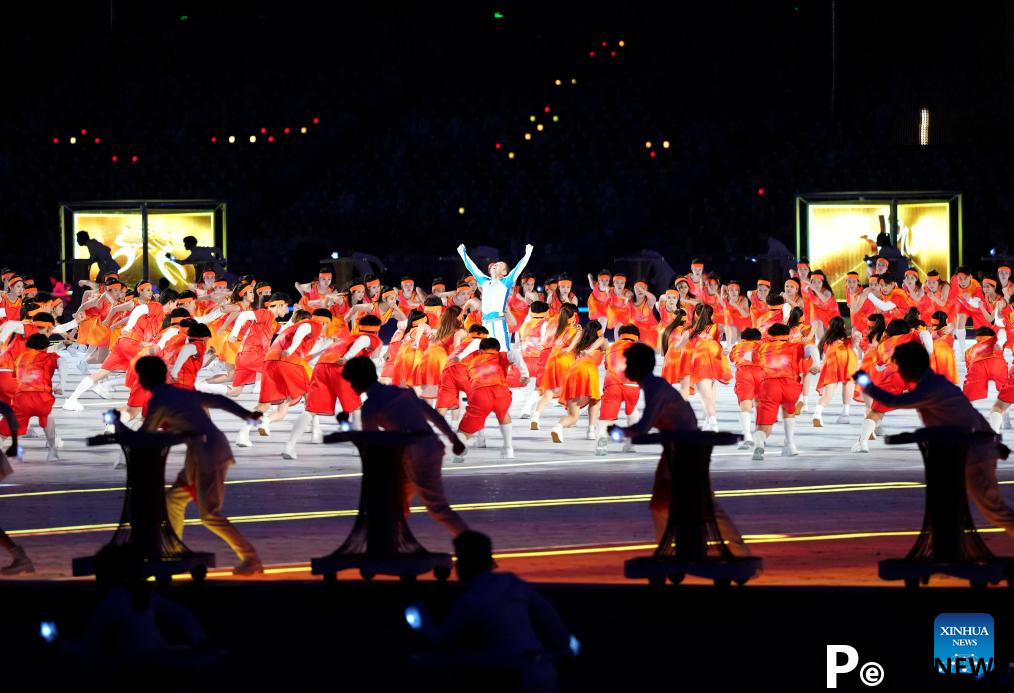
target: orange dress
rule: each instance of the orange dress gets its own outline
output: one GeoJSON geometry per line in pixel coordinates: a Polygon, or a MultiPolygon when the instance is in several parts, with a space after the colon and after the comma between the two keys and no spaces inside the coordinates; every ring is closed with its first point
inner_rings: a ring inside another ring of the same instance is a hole
{"type": "MultiPolygon", "coordinates": [[[[747,315],[744,315],[732,304],[727,301],[724,310],[725,315],[724,318],[724,324],[730,324],[737,328],[740,332],[752,326],[753,321],[751,313],[748,311],[747,315]]],[[[746,298],[740,297],[740,301],[746,301],[749,308],[749,303],[746,298]]]]}
{"type": "Polygon", "coordinates": [[[610,292],[610,302],[607,308],[607,328],[610,329],[630,323],[631,306],[631,302],[625,289],[623,296],[617,296],[615,289],[610,292]]]}
{"type": "Polygon", "coordinates": [[[690,369],[691,383],[695,384],[706,379],[716,380],[725,384],[729,383],[732,378],[731,364],[718,338],[718,325],[711,325],[703,331],[690,339],[692,354],[690,369]]]}
{"type": "Polygon", "coordinates": [[[819,391],[828,385],[850,382],[852,376],[858,369],[858,358],[851,345],[851,338],[847,337],[827,345],[825,350],[823,362],[816,387],[819,391]]]}
{"type": "Polygon", "coordinates": [[[101,322],[107,317],[112,305],[109,301],[105,299],[95,307],[84,310],[85,318],[80,321],[78,330],[77,343],[81,345],[94,346],[108,346],[110,329],[101,322]]]}
{"type": "Polygon", "coordinates": [[[603,358],[603,352],[597,348],[595,351],[577,358],[568,369],[564,379],[559,400],[561,404],[565,405],[570,401],[586,398],[593,403],[600,400],[602,396],[602,391],[599,374],[599,367],[603,358]]]}
{"type": "Polygon", "coordinates": [[[809,315],[807,319],[810,322],[819,321],[825,326],[827,326],[831,318],[841,315],[838,303],[833,293],[825,300],[821,299],[817,293],[811,291],[809,298],[809,315]]]}
{"type": "Polygon", "coordinates": [[[668,349],[665,355],[662,371],[662,378],[672,385],[678,385],[683,378],[690,374],[690,368],[693,351],[688,344],[679,350],[674,346],[688,327],[681,326],[674,329],[670,335],[668,349]]]}
{"type": "Polygon", "coordinates": [[[576,359],[574,352],[565,349],[573,340],[579,329],[576,325],[568,325],[562,335],[554,340],[539,387],[542,392],[559,390],[563,385],[567,372],[576,359]]]}
{"type": "Polygon", "coordinates": [[[455,332],[440,341],[431,341],[421,357],[412,377],[414,385],[425,386],[438,386],[441,381],[442,372],[450,351],[454,348],[455,332]]]}
{"type": "Polygon", "coordinates": [[[954,347],[954,334],[941,335],[934,333],[933,352],[930,356],[930,366],[933,371],[945,377],[953,383],[958,384],[958,375],[954,347]]]}
{"type": "Polygon", "coordinates": [[[630,304],[630,317],[631,321],[639,330],[639,340],[644,343],[649,345],[654,349],[657,345],[659,336],[658,329],[658,320],[655,316],[653,307],[648,304],[647,300],[643,300],[641,304],[633,303],[630,304]]]}
{"type": "Polygon", "coordinates": [[[407,332],[402,339],[397,354],[394,358],[391,376],[393,385],[404,385],[408,386],[421,385],[414,380],[416,370],[429,344],[428,337],[422,334],[416,346],[416,338],[425,325],[425,323],[407,332]]]}

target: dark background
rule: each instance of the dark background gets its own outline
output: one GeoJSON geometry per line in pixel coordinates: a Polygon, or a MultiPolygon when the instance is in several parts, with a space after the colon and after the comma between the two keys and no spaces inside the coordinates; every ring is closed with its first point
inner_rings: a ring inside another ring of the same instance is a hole
{"type": "Polygon", "coordinates": [[[0,39],[6,85],[0,141],[3,264],[42,277],[59,258],[59,201],[138,198],[218,198],[229,203],[229,252],[232,268],[282,284],[312,276],[320,257],[362,249],[385,258],[390,282],[411,269],[424,285],[433,274],[456,275],[455,245],[491,244],[513,262],[528,241],[536,245],[533,269],[582,276],[642,248],[657,249],[680,271],[696,255],[725,275],[751,282],[757,270],[745,259],[767,247],[758,234],[770,232],[794,249],[794,193],[848,190],[956,190],[965,194],[965,258],[973,264],[1007,239],[1014,200],[1010,197],[1014,3],[829,2],[580,3],[316,3],[303,0],[244,2],[36,2],[6,9],[0,39]],[[931,109],[931,147],[916,146],[919,110],[931,109]],[[533,113],[548,125],[540,134],[527,119],[533,113]],[[548,124],[545,105],[562,120],[548,124]]]}

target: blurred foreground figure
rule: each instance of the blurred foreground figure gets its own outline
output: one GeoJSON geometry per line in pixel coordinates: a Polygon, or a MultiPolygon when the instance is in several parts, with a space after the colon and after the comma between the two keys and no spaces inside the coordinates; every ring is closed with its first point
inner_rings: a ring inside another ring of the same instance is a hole
{"type": "MultiPolygon", "coordinates": [[[[36,569],[23,548],[14,543],[7,534],[0,528],[0,546],[12,556],[13,560],[11,564],[0,569],[0,575],[10,576],[25,573],[33,573],[36,569]]],[[[0,415],[10,428],[12,441],[10,446],[5,452],[0,449],[0,480],[2,480],[12,472],[7,458],[17,456],[19,426],[13,410],[6,402],[0,401],[0,415]]]]}

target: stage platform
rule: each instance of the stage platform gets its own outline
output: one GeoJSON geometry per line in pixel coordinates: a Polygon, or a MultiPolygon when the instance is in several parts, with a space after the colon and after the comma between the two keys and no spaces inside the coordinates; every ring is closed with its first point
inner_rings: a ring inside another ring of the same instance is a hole
{"type": "MultiPolygon", "coordinates": [[[[840,398],[829,405],[823,429],[812,428],[808,414],[800,417],[797,431],[799,457],[781,457],[782,432],[777,424],[764,462],[752,462],[750,450],[715,449],[712,467],[713,488],[757,555],[765,557],[764,574],[750,586],[884,586],[877,576],[877,560],[905,555],[921,525],[923,512],[923,464],[916,447],[886,447],[881,440],[872,442],[870,455],[849,453],[861,426],[862,406],[854,405],[850,425],[835,425],[840,398]]],[[[585,440],[586,422],[568,431],[566,444],[552,444],[548,431],[564,413],[557,405],[544,412],[541,431],[532,431],[513,406],[515,460],[499,458],[500,434],[492,417],[487,424],[488,449],[470,449],[464,464],[444,463],[446,497],[471,526],[492,536],[500,567],[539,582],[623,583],[623,560],[650,552],[655,541],[647,502],[660,449],[648,446],[626,454],[612,441],[607,457],[596,457],[594,441],[585,440]]],[[[262,579],[312,580],[308,559],[332,551],[349,531],[357,508],[360,483],[359,460],[352,445],[311,445],[307,433],[294,461],[280,458],[294,414],[275,426],[270,437],[253,436],[253,448],[234,448],[237,463],[230,471],[224,510],[256,546],[269,570],[262,579]]],[[[47,462],[43,438],[24,438],[25,461],[14,463],[16,473],[0,484],[0,526],[26,547],[39,570],[31,579],[71,579],[71,559],[97,550],[110,537],[121,508],[125,472],[113,468],[119,452],[112,447],[86,448],[84,438],[102,431],[101,411],[124,404],[126,393],[121,387],[109,401],[90,393],[83,398],[84,412],[54,410],[63,445],[59,462],[47,462]]],[[[190,518],[183,540],[194,550],[216,552],[219,568],[208,579],[227,579],[236,560],[222,542],[190,518]]],[[[450,551],[450,538],[417,506],[410,519],[413,532],[431,551],[450,551]]],[[[730,386],[718,388],[720,429],[739,432],[736,403],[730,386]]],[[[972,511],[990,547],[999,555],[1014,555],[1014,543],[972,511]]],[[[914,411],[889,413],[883,428],[889,434],[919,427],[914,411]]],[[[1014,465],[1006,461],[998,472],[1003,491],[1014,504],[1014,465]]],[[[216,411],[214,418],[233,440],[241,421],[216,411]]],[[[182,449],[175,449],[168,460],[167,482],[182,465],[182,449]]],[[[962,586],[968,583],[936,577],[930,585],[962,586]]],[[[252,407],[256,396],[245,392],[239,402],[252,407]]],[[[987,412],[994,393],[976,406],[987,412]]],[[[324,421],[325,433],[335,429],[334,421],[324,421]]],[[[192,505],[187,517],[197,518],[192,505]]]]}

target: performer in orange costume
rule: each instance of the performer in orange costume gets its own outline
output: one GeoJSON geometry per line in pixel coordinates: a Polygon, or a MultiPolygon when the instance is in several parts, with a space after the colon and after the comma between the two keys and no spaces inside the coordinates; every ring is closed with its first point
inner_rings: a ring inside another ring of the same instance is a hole
{"type": "Polygon", "coordinates": [[[997,334],[991,327],[985,326],[976,330],[976,343],[970,346],[965,352],[966,374],[963,389],[965,396],[972,402],[987,398],[989,381],[992,381],[999,392],[1008,382],[1008,369],[1001,350],[997,346],[997,334]]]}
{"type": "Polygon", "coordinates": [[[598,370],[603,358],[605,345],[609,344],[602,335],[601,325],[597,321],[586,324],[577,341],[571,348],[574,354],[574,359],[565,374],[560,392],[560,403],[565,406],[567,413],[551,431],[551,436],[554,443],[564,443],[563,429],[576,426],[582,408],[588,407],[588,427],[585,439],[592,440],[596,439],[598,424],[598,415],[601,404],[602,393],[598,370]]]}
{"type": "Polygon", "coordinates": [[[840,383],[842,390],[842,411],[835,423],[848,425],[852,400],[854,395],[854,383],[851,376],[858,370],[858,358],[852,346],[852,337],[845,328],[844,319],[840,316],[832,316],[829,321],[827,329],[817,345],[817,352],[822,360],[816,388],[820,396],[813,415],[813,427],[824,427],[822,413],[833,397],[836,388],[840,383]]]}
{"type": "Polygon", "coordinates": [[[587,275],[589,286],[591,290],[587,303],[589,319],[601,322],[604,331],[609,325],[608,314],[611,300],[610,283],[611,275],[608,269],[601,269],[596,281],[591,274],[587,275]]]}
{"type": "MultiPolygon", "coordinates": [[[[13,401],[13,409],[18,426],[17,436],[26,435],[30,418],[35,417],[44,431],[47,443],[47,461],[55,461],[59,459],[57,451],[57,437],[54,418],[50,417],[55,400],[52,389],[53,374],[57,368],[58,356],[54,353],[48,351],[49,345],[48,337],[39,331],[26,338],[24,351],[14,362],[14,372],[17,383],[17,388],[13,401]]],[[[0,422],[0,436],[8,437],[13,436],[6,418],[0,422]]]]}
{"type": "Polygon", "coordinates": [[[531,430],[539,430],[541,413],[554,397],[559,397],[566,374],[575,359],[574,349],[581,335],[577,317],[577,308],[573,305],[568,303],[562,305],[555,325],[551,331],[547,328],[545,345],[551,349],[538,387],[542,395],[531,418],[530,426],[531,430]]]}
{"type": "Polygon", "coordinates": [[[625,412],[628,427],[636,422],[635,410],[640,394],[640,388],[638,384],[626,378],[625,373],[626,364],[624,355],[627,349],[634,344],[638,343],[639,333],[636,325],[626,325],[618,328],[618,339],[606,349],[605,359],[605,370],[606,374],[599,413],[598,430],[596,436],[596,456],[603,456],[607,454],[609,438],[607,434],[607,427],[616,422],[622,405],[625,412]]]}
{"type": "Polygon", "coordinates": [[[767,338],[756,351],[755,357],[763,370],[763,377],[758,395],[758,402],[756,419],[757,429],[754,434],[755,445],[752,459],[759,461],[764,459],[766,442],[777,419],[779,407],[781,409],[786,443],[782,449],[782,456],[797,456],[799,452],[794,442],[795,422],[795,404],[799,397],[802,388],[800,376],[809,371],[811,365],[804,356],[803,344],[789,340],[789,327],[780,323],[774,323],[769,329],[767,338]]]}
{"type": "Polygon", "coordinates": [[[739,416],[743,439],[738,449],[751,449],[754,444],[752,433],[751,418],[763,378],[763,371],[758,362],[756,350],[760,347],[762,336],[757,328],[747,327],[741,332],[740,339],[732,348],[729,355],[730,360],[735,366],[735,379],[734,392],[737,398],[739,409],[739,416]]]}
{"type": "Polygon", "coordinates": [[[654,349],[658,342],[658,320],[655,315],[654,308],[656,304],[656,297],[648,291],[648,286],[646,282],[639,280],[634,283],[634,297],[630,305],[630,322],[638,328],[641,341],[654,349]]]}

